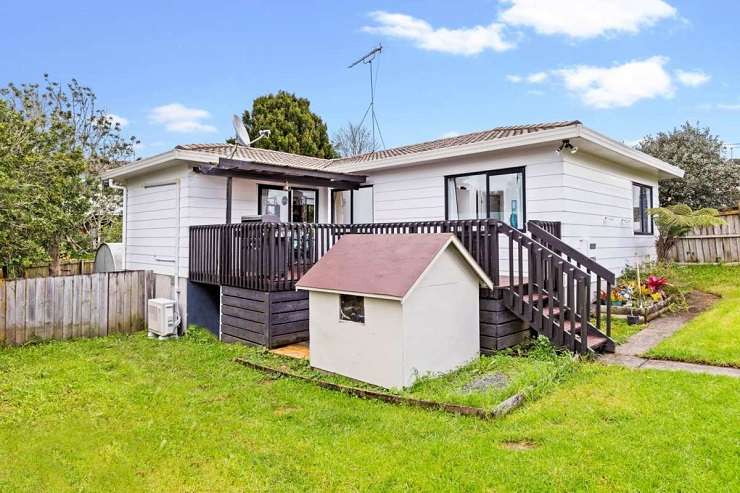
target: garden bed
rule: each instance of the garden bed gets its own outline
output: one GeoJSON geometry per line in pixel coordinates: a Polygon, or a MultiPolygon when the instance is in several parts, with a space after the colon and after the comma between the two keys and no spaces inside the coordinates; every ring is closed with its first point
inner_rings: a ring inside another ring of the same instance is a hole
{"type": "MultiPolygon", "coordinates": [[[[660,316],[671,308],[671,306],[676,300],[674,296],[671,295],[660,301],[643,308],[636,308],[631,306],[617,305],[613,305],[611,308],[611,312],[612,316],[625,319],[630,315],[640,315],[646,323],[660,316]]],[[[602,314],[606,314],[607,310],[605,305],[601,305],[601,310],[602,314]]]]}

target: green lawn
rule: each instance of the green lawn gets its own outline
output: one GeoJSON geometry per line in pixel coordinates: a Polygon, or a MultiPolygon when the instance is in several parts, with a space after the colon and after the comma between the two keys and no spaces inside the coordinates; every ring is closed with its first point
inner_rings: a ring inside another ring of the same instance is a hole
{"type": "Polygon", "coordinates": [[[302,376],[347,386],[384,392],[417,399],[464,405],[486,409],[493,409],[496,405],[517,393],[522,392],[529,398],[535,398],[545,393],[562,380],[568,377],[576,367],[576,360],[569,354],[555,352],[545,338],[541,338],[527,350],[521,351],[526,357],[517,356],[511,351],[503,351],[491,356],[483,356],[471,363],[455,371],[443,376],[425,377],[419,380],[409,389],[390,391],[345,377],[316,370],[310,367],[309,361],[276,355],[263,348],[245,347],[242,358],[257,364],[290,372],[302,376]],[[480,390],[474,390],[469,385],[487,376],[498,376],[501,380],[499,385],[492,385],[480,390]]]}
{"type": "MultiPolygon", "coordinates": [[[[624,344],[631,336],[645,328],[645,324],[641,323],[632,325],[629,325],[625,319],[614,317],[612,318],[611,337],[618,344],[624,344]]],[[[605,325],[602,330],[606,331],[605,325]]]]}
{"type": "Polygon", "coordinates": [[[141,334],[82,341],[58,342],[0,351],[0,491],[353,491],[360,490],[403,491],[728,491],[740,489],[740,435],[740,385],[737,379],[674,372],[637,371],[582,362],[563,382],[503,420],[488,421],[358,399],[291,379],[275,379],[232,362],[245,348],[217,343],[200,334],[168,343],[150,340],[141,334]]]}
{"type": "Polygon", "coordinates": [[[655,358],[740,367],[740,266],[707,265],[709,266],[688,266],[675,268],[681,285],[689,289],[696,289],[720,295],[723,298],[707,310],[692,320],[675,334],[648,352],[648,356],[655,358]]]}

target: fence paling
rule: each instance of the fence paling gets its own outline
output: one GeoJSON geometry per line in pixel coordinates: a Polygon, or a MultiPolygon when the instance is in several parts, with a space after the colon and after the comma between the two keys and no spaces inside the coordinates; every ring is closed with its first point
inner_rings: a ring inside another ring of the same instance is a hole
{"type": "Polygon", "coordinates": [[[19,345],[34,340],[65,339],[81,337],[97,337],[117,333],[129,333],[146,327],[146,299],[152,296],[153,273],[145,271],[127,271],[122,272],[0,281],[0,344],[19,345]]]}
{"type": "MultiPolygon", "coordinates": [[[[51,277],[51,263],[44,264],[34,265],[21,269],[12,276],[3,276],[3,269],[0,269],[0,279],[4,278],[9,279],[23,279],[43,277],[51,277]]],[[[86,274],[93,273],[94,267],[94,260],[75,260],[73,261],[64,261],[60,263],[60,276],[86,274]]]]}
{"type": "Polygon", "coordinates": [[[679,239],[670,252],[670,257],[674,260],[681,262],[703,263],[726,262],[740,262],[740,211],[721,212],[721,218],[725,220],[726,225],[696,228],[688,233],[685,237],[679,239]]]}

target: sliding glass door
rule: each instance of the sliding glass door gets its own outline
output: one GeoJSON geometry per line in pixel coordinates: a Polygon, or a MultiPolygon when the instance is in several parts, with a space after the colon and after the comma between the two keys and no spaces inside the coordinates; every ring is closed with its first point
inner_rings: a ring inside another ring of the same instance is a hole
{"type": "Polygon", "coordinates": [[[332,215],[331,219],[333,224],[369,224],[374,222],[373,195],[373,186],[363,186],[356,190],[332,190],[332,215]]]}
{"type": "Polygon", "coordinates": [[[450,176],[446,177],[447,220],[483,219],[488,218],[500,220],[515,228],[522,229],[525,223],[525,201],[524,168],[511,168],[470,174],[450,176]]]}

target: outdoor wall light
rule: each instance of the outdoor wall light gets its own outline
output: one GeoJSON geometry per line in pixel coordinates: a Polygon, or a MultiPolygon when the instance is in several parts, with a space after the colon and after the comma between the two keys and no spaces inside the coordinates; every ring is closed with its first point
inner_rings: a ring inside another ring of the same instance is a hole
{"type": "Polygon", "coordinates": [[[578,150],[578,146],[574,146],[570,143],[569,139],[564,139],[556,151],[555,150],[556,154],[559,154],[565,150],[568,150],[571,154],[575,154],[578,150]]]}

